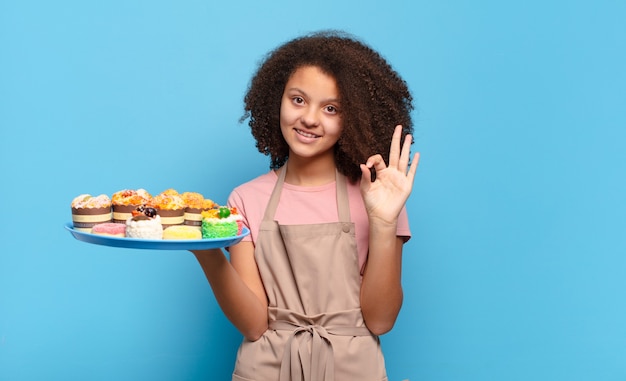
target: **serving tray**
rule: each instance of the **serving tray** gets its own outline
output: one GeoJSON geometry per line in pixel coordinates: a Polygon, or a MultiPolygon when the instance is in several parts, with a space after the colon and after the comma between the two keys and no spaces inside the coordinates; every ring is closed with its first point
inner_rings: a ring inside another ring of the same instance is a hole
{"type": "Polygon", "coordinates": [[[248,229],[244,227],[241,235],[224,238],[203,239],[189,240],[163,240],[143,239],[98,235],[74,229],[72,222],[65,224],[65,227],[75,239],[88,243],[105,246],[138,249],[165,250],[202,250],[228,247],[240,242],[246,236],[250,233],[248,229]]]}

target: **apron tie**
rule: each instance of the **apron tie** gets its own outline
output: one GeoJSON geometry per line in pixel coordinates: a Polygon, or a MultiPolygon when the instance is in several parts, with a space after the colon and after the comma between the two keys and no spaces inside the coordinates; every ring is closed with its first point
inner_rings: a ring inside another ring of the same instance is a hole
{"type": "Polygon", "coordinates": [[[332,343],[328,335],[361,336],[367,336],[372,334],[366,327],[344,327],[326,328],[320,325],[299,325],[286,321],[270,321],[270,329],[277,330],[286,330],[293,331],[286,344],[281,364],[279,381],[289,380],[298,381],[310,381],[315,380],[334,381],[334,357],[332,343]]]}

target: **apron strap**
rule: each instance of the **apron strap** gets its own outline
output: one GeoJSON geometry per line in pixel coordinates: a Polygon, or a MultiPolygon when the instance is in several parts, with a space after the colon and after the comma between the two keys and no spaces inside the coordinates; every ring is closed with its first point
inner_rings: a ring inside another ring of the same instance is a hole
{"type": "Polygon", "coordinates": [[[278,171],[278,179],[275,185],[270,198],[264,214],[263,221],[273,221],[274,217],[280,198],[281,193],[283,186],[284,181],[286,172],[286,164],[278,171]]]}
{"type": "Polygon", "coordinates": [[[350,210],[349,205],[349,199],[347,191],[346,177],[340,173],[336,169],[336,182],[337,204],[339,221],[347,223],[351,222],[350,210]]]}

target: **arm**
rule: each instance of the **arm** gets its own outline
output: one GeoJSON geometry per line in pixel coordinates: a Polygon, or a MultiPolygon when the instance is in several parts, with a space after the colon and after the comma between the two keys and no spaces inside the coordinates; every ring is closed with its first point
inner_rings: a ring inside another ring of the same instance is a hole
{"type": "Polygon", "coordinates": [[[379,230],[370,228],[370,248],[367,262],[363,276],[360,299],[362,311],[366,325],[371,332],[377,335],[381,335],[391,330],[399,313],[402,304],[403,296],[401,281],[402,238],[396,237],[395,228],[390,236],[392,228],[381,229],[372,235],[372,230],[379,230]],[[374,243],[377,239],[379,243],[374,243]]]}
{"type": "Polygon", "coordinates": [[[370,226],[369,249],[368,259],[363,276],[360,299],[365,323],[372,333],[379,335],[388,332],[393,326],[401,308],[403,296],[401,281],[402,238],[396,236],[398,216],[410,194],[420,154],[415,155],[409,168],[411,136],[407,136],[401,148],[401,127],[397,126],[392,139],[388,167],[380,155],[371,156],[362,166],[361,191],[369,219],[370,226]],[[376,180],[371,182],[371,167],[376,170],[376,180]]]}
{"type": "Polygon", "coordinates": [[[254,246],[252,242],[242,242],[230,248],[230,263],[220,249],[215,249],[203,251],[193,251],[207,278],[218,303],[226,316],[239,331],[248,339],[253,341],[258,339],[268,328],[267,306],[268,302],[254,257],[254,246]]]}

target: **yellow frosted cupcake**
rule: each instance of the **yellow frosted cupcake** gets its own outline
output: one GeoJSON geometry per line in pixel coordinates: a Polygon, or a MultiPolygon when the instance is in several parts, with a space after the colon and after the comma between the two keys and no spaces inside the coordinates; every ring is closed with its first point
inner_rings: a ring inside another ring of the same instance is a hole
{"type": "Polygon", "coordinates": [[[156,209],[158,214],[161,218],[161,222],[164,228],[176,225],[182,225],[185,220],[185,203],[180,194],[173,189],[169,189],[153,197],[145,206],[151,207],[156,209]]]}
{"type": "Polygon", "coordinates": [[[195,192],[185,192],[180,195],[185,203],[185,215],[184,225],[192,226],[200,230],[202,223],[202,212],[213,208],[217,205],[212,200],[204,198],[202,194],[195,192]]]}
{"type": "Polygon", "coordinates": [[[124,189],[113,194],[111,199],[113,212],[113,222],[125,224],[128,219],[132,217],[132,212],[138,207],[147,204],[153,196],[144,189],[131,190],[129,189],[124,189]]]}

